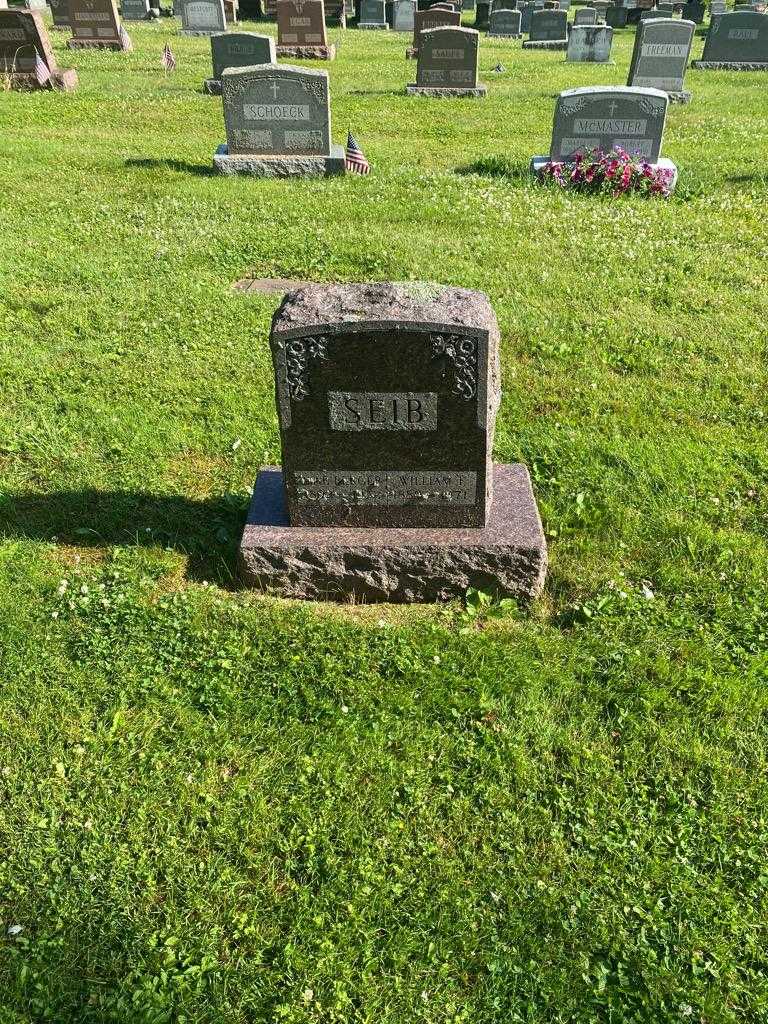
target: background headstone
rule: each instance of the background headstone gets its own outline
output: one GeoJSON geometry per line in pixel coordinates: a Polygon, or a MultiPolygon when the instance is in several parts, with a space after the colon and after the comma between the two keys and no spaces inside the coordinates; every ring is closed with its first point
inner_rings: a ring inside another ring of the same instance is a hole
{"type": "Polygon", "coordinates": [[[395,0],[393,14],[393,29],[398,32],[402,32],[413,33],[416,8],[415,0],[395,0]]]}
{"type": "Polygon", "coordinates": [[[334,59],[336,47],[327,41],[323,0],[278,0],[277,9],[278,35],[276,52],[278,56],[290,56],[308,59],[334,59]]]}
{"type": "Polygon", "coordinates": [[[358,28],[365,29],[370,29],[385,30],[389,28],[386,17],[385,0],[361,0],[360,14],[360,18],[358,22],[358,28]]]}
{"type": "Polygon", "coordinates": [[[684,78],[690,54],[695,28],[694,22],[672,19],[660,19],[649,22],[641,22],[636,32],[627,85],[654,88],[667,92],[672,102],[689,102],[691,93],[685,91],[684,78]]]}
{"type": "Polygon", "coordinates": [[[175,0],[175,9],[180,13],[182,22],[181,32],[186,35],[195,36],[207,36],[226,31],[226,19],[223,0],[175,0]]]}
{"type": "Polygon", "coordinates": [[[53,23],[53,28],[61,30],[70,29],[69,5],[68,0],[50,0],[50,6],[53,23]]]}
{"type": "Polygon", "coordinates": [[[461,22],[461,15],[458,11],[431,8],[421,11],[417,10],[414,19],[414,32],[412,44],[406,51],[406,57],[410,58],[417,57],[418,51],[420,32],[442,27],[459,27],[461,22]]]}
{"type": "Polygon", "coordinates": [[[768,14],[744,11],[726,13],[713,20],[706,36],[702,60],[692,62],[692,67],[705,69],[718,68],[737,70],[765,70],[768,63],[768,14]]]}
{"type": "Polygon", "coordinates": [[[146,20],[149,13],[149,0],[121,0],[121,12],[123,20],[128,21],[132,20],[137,21],[146,20]]]}
{"type": "Polygon", "coordinates": [[[490,18],[488,35],[491,37],[512,38],[519,38],[522,36],[521,27],[521,12],[518,10],[500,9],[501,10],[492,9],[490,18]]]}
{"type": "Polygon", "coordinates": [[[626,28],[628,21],[628,9],[623,6],[611,5],[606,11],[606,24],[613,28],[626,28]]]}
{"type": "Polygon", "coordinates": [[[204,82],[203,91],[211,95],[221,95],[221,77],[225,68],[253,67],[262,64],[276,64],[274,41],[272,37],[249,32],[231,32],[211,36],[212,66],[212,77],[204,82]]]}
{"type": "Polygon", "coordinates": [[[584,25],[582,26],[573,26],[570,33],[566,58],[567,62],[585,62],[606,63],[610,62],[613,31],[611,27],[606,25],[584,25]]]}
{"type": "Polygon", "coordinates": [[[532,48],[562,50],[567,49],[568,18],[567,12],[558,10],[534,10],[531,17],[529,39],[523,43],[523,48],[532,48]]]}
{"type": "Polygon", "coordinates": [[[127,51],[132,48],[126,33],[121,31],[120,21],[114,0],[69,0],[69,9],[72,37],[67,43],[68,48],[98,48],[127,51]]]}
{"type": "Polygon", "coordinates": [[[42,15],[35,11],[0,9],[0,67],[8,76],[9,83],[13,88],[26,89],[40,88],[35,75],[35,52],[39,54],[51,74],[51,87],[67,91],[73,90],[78,84],[77,73],[72,69],[62,69],[58,67],[42,15]]]}
{"type": "Polygon", "coordinates": [[[576,11],[573,23],[575,26],[588,25],[595,25],[597,22],[597,12],[594,8],[588,7],[584,7],[576,11]]]}
{"type": "Polygon", "coordinates": [[[478,82],[479,35],[475,29],[455,27],[430,29],[420,34],[416,84],[406,88],[409,95],[439,93],[445,95],[464,95],[484,96],[487,88],[478,82]]]}

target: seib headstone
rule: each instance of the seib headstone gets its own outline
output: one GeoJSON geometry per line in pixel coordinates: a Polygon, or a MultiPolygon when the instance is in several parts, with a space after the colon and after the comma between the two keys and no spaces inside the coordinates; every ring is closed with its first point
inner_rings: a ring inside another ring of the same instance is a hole
{"type": "Polygon", "coordinates": [[[546,547],[525,466],[494,466],[491,460],[496,415],[500,399],[497,321],[485,295],[463,289],[414,282],[409,284],[317,285],[287,295],[273,319],[271,333],[283,467],[267,467],[259,473],[239,552],[240,571],[246,583],[291,597],[406,602],[439,600],[466,593],[467,586],[528,597],[540,593],[546,570],[546,547]]]}
{"type": "Polygon", "coordinates": [[[576,11],[573,24],[576,26],[587,25],[595,25],[597,22],[597,12],[594,8],[584,7],[576,11]]]}
{"type": "Polygon", "coordinates": [[[85,48],[98,48],[119,51],[130,51],[132,47],[129,37],[121,27],[114,0],[69,0],[69,13],[73,37],[66,43],[70,49],[85,48]]]}
{"type": "Polygon", "coordinates": [[[522,44],[524,48],[567,50],[568,17],[567,12],[558,10],[534,10],[531,17],[529,39],[522,44]]]}
{"type": "Polygon", "coordinates": [[[393,14],[393,27],[395,31],[402,32],[413,33],[416,8],[415,0],[395,0],[393,14]]]}
{"type": "Polygon", "coordinates": [[[247,174],[260,177],[315,176],[344,173],[344,152],[341,146],[332,144],[330,129],[330,109],[327,73],[285,65],[270,64],[243,68],[226,68],[221,75],[223,104],[227,143],[219,148],[214,158],[214,168],[224,174],[247,174]]]}
{"type": "Polygon", "coordinates": [[[148,16],[150,7],[149,0],[121,0],[121,12],[123,20],[128,21],[132,20],[135,21],[146,20],[148,16]]]}
{"type": "Polygon", "coordinates": [[[764,70],[768,69],[768,14],[744,11],[723,14],[713,20],[705,40],[703,55],[701,60],[692,62],[692,67],[701,69],[764,70]]]}
{"type": "Polygon", "coordinates": [[[422,11],[416,11],[414,18],[414,31],[412,45],[406,51],[406,57],[410,59],[418,56],[419,39],[421,32],[442,27],[460,27],[461,13],[451,10],[429,8],[422,11]]]}
{"type": "Polygon", "coordinates": [[[276,52],[278,57],[283,56],[301,57],[307,59],[333,59],[335,55],[335,46],[327,42],[323,0],[278,0],[277,8],[278,35],[276,52]]]}
{"type": "Polygon", "coordinates": [[[182,34],[193,36],[208,36],[226,31],[226,19],[223,0],[176,0],[176,10],[180,10],[182,25],[181,30],[182,34]]]}
{"type": "Polygon", "coordinates": [[[513,38],[519,38],[522,36],[521,27],[521,12],[517,10],[502,9],[498,10],[493,9],[491,13],[488,34],[490,37],[513,38]]]}
{"type": "Polygon", "coordinates": [[[479,34],[475,29],[451,27],[432,29],[420,34],[416,84],[407,86],[406,92],[410,95],[472,96],[481,97],[486,95],[487,89],[478,80],[479,34]]]}
{"type": "Polygon", "coordinates": [[[50,87],[68,91],[74,89],[78,82],[77,73],[72,69],[59,69],[41,13],[34,11],[0,9],[0,71],[5,75],[10,86],[15,89],[35,89],[48,87],[41,86],[35,73],[36,52],[50,72],[50,87]]]}
{"type": "Polygon", "coordinates": [[[570,62],[587,62],[606,63],[610,62],[613,31],[611,27],[606,25],[585,25],[583,26],[573,26],[570,33],[566,58],[570,62]]]}
{"type": "Polygon", "coordinates": [[[641,22],[636,32],[627,85],[654,88],[666,92],[672,102],[688,103],[691,97],[684,87],[684,78],[690,54],[695,28],[695,23],[676,19],[662,19],[649,22],[641,22]]]}
{"type": "Polygon", "coordinates": [[[211,37],[212,62],[212,76],[203,83],[203,91],[211,95],[221,95],[221,75],[226,68],[249,67],[265,64],[276,64],[274,40],[269,36],[246,32],[234,32],[215,35],[211,37]]]}
{"type": "Polygon", "coordinates": [[[389,27],[386,18],[385,0],[361,0],[360,17],[357,27],[361,29],[382,30],[387,30],[389,27]]]}

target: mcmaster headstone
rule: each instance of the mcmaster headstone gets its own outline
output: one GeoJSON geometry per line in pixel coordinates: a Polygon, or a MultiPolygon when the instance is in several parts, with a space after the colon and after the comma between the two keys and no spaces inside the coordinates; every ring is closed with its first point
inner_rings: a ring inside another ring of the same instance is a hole
{"type": "Polygon", "coordinates": [[[58,67],[42,15],[36,11],[0,9],[0,73],[6,76],[6,80],[12,89],[36,89],[49,87],[67,91],[75,89],[79,80],[74,69],[62,69],[58,67]],[[50,73],[50,81],[42,86],[35,73],[36,54],[38,54],[50,73]]]}
{"type": "Polygon", "coordinates": [[[335,56],[335,46],[328,43],[326,32],[324,7],[323,0],[278,0],[277,8],[278,35],[276,52],[278,57],[297,57],[305,59],[332,60],[335,56]]]}
{"type": "Polygon", "coordinates": [[[273,318],[271,334],[283,466],[263,468],[258,476],[239,551],[240,573],[246,584],[294,598],[401,602],[434,601],[464,595],[468,587],[529,598],[541,592],[546,570],[546,546],[527,471],[523,465],[494,466],[491,457],[500,392],[498,324],[485,294],[460,288],[413,282],[401,284],[314,285],[287,295],[273,318]]]}
{"type": "Polygon", "coordinates": [[[388,30],[389,26],[387,22],[386,15],[385,0],[361,0],[360,15],[360,19],[357,25],[359,29],[382,30],[388,30]]]}
{"type": "Polygon", "coordinates": [[[411,59],[418,56],[419,39],[422,32],[436,28],[447,27],[459,27],[461,22],[461,13],[451,10],[430,8],[422,11],[417,10],[414,17],[414,31],[412,44],[406,51],[406,58],[411,59]]]}
{"type": "Polygon", "coordinates": [[[573,23],[574,26],[589,25],[595,25],[597,22],[597,12],[594,8],[588,7],[584,7],[576,11],[573,23]]]}
{"type": "Polygon", "coordinates": [[[121,0],[121,14],[124,21],[139,21],[148,19],[150,5],[149,0],[121,0]]]}
{"type": "Polygon", "coordinates": [[[439,98],[461,96],[484,97],[487,92],[486,86],[478,82],[479,35],[475,29],[453,27],[432,29],[422,32],[420,36],[416,83],[406,87],[407,94],[439,98]]]}
{"type": "Polygon", "coordinates": [[[692,62],[692,67],[702,69],[749,70],[768,70],[768,14],[744,11],[726,13],[713,20],[705,40],[703,55],[701,60],[692,62]]]}
{"type": "Polygon", "coordinates": [[[175,10],[180,11],[182,23],[181,33],[190,36],[209,36],[226,31],[226,19],[223,0],[175,0],[175,10]]]}
{"type": "Polygon", "coordinates": [[[531,17],[529,39],[523,42],[523,49],[536,49],[567,50],[568,12],[556,10],[534,10],[531,17]]]}
{"type": "Polygon", "coordinates": [[[221,174],[241,174],[259,177],[313,177],[343,174],[345,169],[344,149],[331,140],[328,77],[327,72],[275,64],[224,69],[221,76],[223,105],[227,143],[219,147],[214,157],[214,168],[221,174]]]}
{"type": "Polygon", "coordinates": [[[73,36],[66,42],[69,49],[96,48],[118,51],[129,51],[133,48],[130,39],[121,26],[114,0],[69,0],[69,14],[73,36]]]}
{"type": "Polygon", "coordinates": [[[493,9],[491,13],[488,33],[489,37],[518,39],[522,37],[521,26],[521,12],[517,10],[502,9],[498,10],[493,9]]]}
{"type": "Polygon", "coordinates": [[[537,176],[549,161],[572,162],[579,154],[583,156],[597,150],[606,153],[618,147],[634,157],[668,174],[670,190],[674,188],[678,171],[673,163],[660,155],[669,98],[666,93],[656,89],[629,87],[599,86],[566,90],[559,95],[555,111],[550,156],[534,157],[531,163],[531,172],[537,176]]]}
{"type": "Polygon", "coordinates": [[[694,23],[677,19],[662,19],[649,22],[641,22],[636,32],[627,85],[659,89],[667,93],[671,102],[688,103],[692,95],[684,89],[684,78],[691,50],[695,28],[694,23]]]}
{"type": "Polygon", "coordinates": [[[393,11],[393,30],[399,32],[413,33],[416,8],[415,0],[395,0],[393,11]]]}
{"type": "Polygon", "coordinates": [[[249,32],[231,32],[211,36],[212,66],[212,77],[203,82],[203,91],[210,95],[221,95],[221,77],[225,68],[251,67],[261,64],[276,64],[274,41],[272,37],[249,32]]]}
{"type": "Polygon", "coordinates": [[[606,25],[584,25],[582,26],[572,26],[569,37],[566,58],[567,62],[581,62],[610,63],[613,29],[606,25]]]}

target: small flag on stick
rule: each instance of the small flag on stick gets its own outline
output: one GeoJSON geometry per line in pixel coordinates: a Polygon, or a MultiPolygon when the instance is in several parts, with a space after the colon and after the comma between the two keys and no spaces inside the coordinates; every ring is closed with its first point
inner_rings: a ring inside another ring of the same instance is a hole
{"type": "Polygon", "coordinates": [[[120,25],[119,32],[119,36],[120,42],[124,51],[132,51],[133,47],[132,42],[128,34],[122,25],[120,25]]]}
{"type": "Polygon", "coordinates": [[[34,73],[37,83],[41,88],[47,85],[51,79],[51,74],[47,65],[43,60],[37,48],[35,48],[35,56],[34,73]]]}
{"type": "Polygon", "coordinates": [[[176,69],[176,61],[168,42],[166,42],[162,54],[162,65],[167,75],[167,73],[176,69]]]}
{"type": "Polygon", "coordinates": [[[371,169],[369,164],[362,151],[358,143],[350,131],[348,137],[345,158],[345,166],[348,171],[364,175],[369,174],[371,169]]]}

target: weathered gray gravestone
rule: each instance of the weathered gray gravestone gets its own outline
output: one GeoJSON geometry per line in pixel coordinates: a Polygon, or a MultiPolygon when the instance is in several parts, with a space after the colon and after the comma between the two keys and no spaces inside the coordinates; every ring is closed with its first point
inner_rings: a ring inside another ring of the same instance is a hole
{"type": "Polygon", "coordinates": [[[477,30],[484,31],[488,30],[490,16],[491,4],[491,0],[477,0],[475,19],[474,26],[477,30]]]}
{"type": "Polygon", "coordinates": [[[278,0],[277,8],[278,35],[276,52],[278,57],[298,57],[306,59],[332,60],[335,56],[335,46],[328,43],[326,32],[323,0],[278,0]]]}
{"type": "Polygon", "coordinates": [[[385,0],[361,0],[360,15],[360,19],[356,26],[361,29],[382,30],[387,30],[389,26],[386,19],[385,0]]]}
{"type": "Polygon", "coordinates": [[[682,10],[682,18],[693,22],[697,25],[702,24],[705,16],[705,7],[703,3],[698,0],[692,0],[684,4],[682,10]]]}
{"type": "Polygon", "coordinates": [[[518,39],[522,37],[521,26],[521,12],[517,10],[502,9],[498,10],[493,9],[491,13],[488,33],[489,37],[518,39]]]}
{"type": "Polygon", "coordinates": [[[393,14],[393,27],[394,31],[401,32],[413,33],[416,5],[415,0],[395,0],[393,14]]]}
{"type": "Polygon", "coordinates": [[[534,157],[531,163],[531,172],[538,176],[548,160],[570,162],[579,154],[583,155],[595,150],[608,152],[617,147],[658,169],[668,172],[670,189],[676,184],[677,169],[671,161],[660,156],[664,127],[669,100],[666,93],[656,89],[606,86],[569,89],[559,95],[555,111],[550,156],[534,157]]]}
{"type": "MultiPolygon", "coordinates": [[[[69,7],[68,0],[50,0],[50,5],[53,22],[52,27],[57,30],[65,30],[70,29],[69,7]]],[[[4,6],[7,6],[7,2],[4,6]]]]}
{"type": "Polygon", "coordinates": [[[657,8],[653,9],[646,9],[642,11],[640,18],[640,22],[662,19],[668,19],[670,15],[666,12],[657,8]]]}
{"type": "Polygon", "coordinates": [[[414,29],[412,45],[406,49],[406,59],[412,59],[418,56],[419,39],[422,32],[441,27],[460,27],[461,15],[458,11],[431,8],[421,11],[417,10],[414,17],[414,29]]]}
{"type": "Polygon", "coordinates": [[[73,37],[66,42],[69,49],[96,48],[118,51],[132,51],[132,45],[129,37],[121,27],[114,0],[69,0],[69,14],[73,37]]]}
{"type": "Polygon", "coordinates": [[[452,27],[431,29],[420,34],[416,83],[406,87],[406,94],[435,97],[450,97],[461,96],[484,97],[487,92],[487,87],[478,81],[479,34],[475,29],[452,27]]]}
{"type": "Polygon", "coordinates": [[[563,50],[567,49],[568,16],[566,11],[552,10],[534,10],[531,17],[529,39],[523,42],[523,49],[540,49],[563,50]]]}
{"type": "Polygon", "coordinates": [[[295,598],[408,602],[441,600],[463,595],[469,586],[527,598],[539,594],[543,585],[547,563],[546,546],[526,467],[520,465],[494,466],[491,459],[500,388],[497,321],[485,295],[463,289],[412,282],[407,284],[315,285],[287,295],[273,319],[271,334],[282,450],[282,467],[266,467],[259,473],[239,552],[240,574],[247,584],[295,598]]]}
{"type": "Polygon", "coordinates": [[[343,174],[345,169],[344,149],[331,141],[328,78],[327,72],[275,64],[241,68],[226,68],[221,74],[223,105],[227,143],[219,147],[214,157],[214,169],[223,174],[244,174],[260,177],[312,177],[343,174]]]}
{"type": "Polygon", "coordinates": [[[203,82],[203,91],[210,95],[221,95],[221,76],[225,68],[235,67],[249,67],[261,64],[275,64],[276,60],[274,40],[269,36],[246,32],[232,32],[211,36],[212,64],[212,77],[203,82]]]}
{"type": "Polygon", "coordinates": [[[692,95],[684,89],[684,78],[690,54],[695,28],[694,22],[673,19],[662,19],[649,22],[641,22],[636,32],[627,85],[654,88],[667,92],[671,102],[688,103],[692,95]]]}
{"type": "Polygon", "coordinates": [[[597,22],[597,12],[594,8],[588,7],[584,7],[576,11],[573,26],[590,25],[595,25],[597,22]]]}
{"type": "Polygon", "coordinates": [[[175,10],[180,11],[182,23],[181,33],[190,36],[208,36],[226,31],[226,19],[223,0],[175,0],[175,10]]]}
{"type": "Polygon", "coordinates": [[[121,13],[123,20],[127,21],[131,20],[136,21],[145,20],[148,18],[150,5],[148,0],[121,0],[121,13]]]}
{"type": "Polygon", "coordinates": [[[517,0],[492,0],[490,13],[492,14],[496,11],[505,10],[513,10],[517,9],[517,0]]]}
{"type": "Polygon", "coordinates": [[[50,87],[66,91],[74,90],[79,82],[75,69],[59,69],[41,13],[34,11],[0,9],[0,69],[13,89],[35,89],[47,87],[41,86],[35,73],[36,53],[40,55],[50,74],[50,87]]]}
{"type": "Polygon", "coordinates": [[[750,70],[768,70],[768,14],[744,11],[723,14],[713,20],[705,40],[703,55],[701,60],[692,62],[692,67],[702,69],[750,70]]]}
{"type": "Polygon", "coordinates": [[[530,31],[531,19],[535,9],[533,0],[528,0],[520,5],[518,9],[521,11],[521,32],[527,35],[530,31]]]}
{"type": "Polygon", "coordinates": [[[566,58],[567,62],[587,62],[606,63],[610,62],[613,31],[611,27],[606,25],[584,25],[582,26],[573,26],[569,37],[566,58]]]}
{"type": "Polygon", "coordinates": [[[606,24],[613,28],[626,28],[628,20],[628,8],[621,6],[611,5],[606,11],[606,24]]]}

